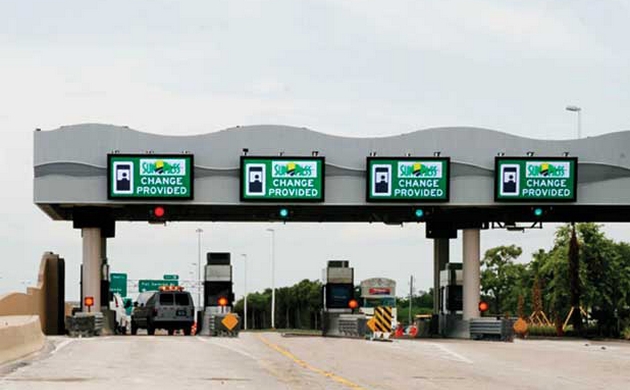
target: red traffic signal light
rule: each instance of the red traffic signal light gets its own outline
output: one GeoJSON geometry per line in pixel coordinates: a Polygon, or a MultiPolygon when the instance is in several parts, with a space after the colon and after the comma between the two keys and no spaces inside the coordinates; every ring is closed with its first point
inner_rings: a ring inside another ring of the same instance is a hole
{"type": "Polygon", "coordinates": [[[228,299],[225,297],[220,297],[218,300],[218,305],[223,307],[228,305],[228,299]]]}
{"type": "Polygon", "coordinates": [[[84,304],[86,307],[90,307],[94,306],[94,297],[90,296],[88,296],[84,298],[84,304]]]}
{"type": "Polygon", "coordinates": [[[348,303],[348,307],[351,309],[355,309],[358,308],[359,305],[356,299],[351,299],[348,303]]]}
{"type": "Polygon", "coordinates": [[[164,217],[165,213],[165,209],[161,206],[156,206],[153,211],[153,215],[158,218],[160,218],[164,217]]]}
{"type": "Polygon", "coordinates": [[[165,223],[167,218],[167,211],[165,207],[163,206],[153,206],[149,211],[148,223],[165,223]]]}
{"type": "Polygon", "coordinates": [[[478,305],[478,308],[481,313],[485,312],[489,310],[489,305],[488,303],[484,301],[480,301],[478,305]]]}

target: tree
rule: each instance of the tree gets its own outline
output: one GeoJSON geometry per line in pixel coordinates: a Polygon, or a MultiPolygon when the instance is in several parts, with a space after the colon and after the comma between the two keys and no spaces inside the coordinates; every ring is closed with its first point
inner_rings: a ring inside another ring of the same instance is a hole
{"type": "Polygon", "coordinates": [[[526,267],[521,264],[514,264],[514,260],[518,258],[522,253],[522,248],[512,245],[510,246],[500,246],[487,250],[481,262],[482,269],[481,276],[481,280],[482,292],[493,299],[495,313],[502,313],[508,311],[515,312],[516,306],[518,302],[518,296],[521,292],[521,282],[526,272],[526,267]]]}
{"type": "Polygon", "coordinates": [[[572,318],[572,323],[576,331],[581,335],[582,333],[582,324],[580,300],[581,296],[581,292],[579,272],[580,271],[579,250],[579,246],[576,234],[575,224],[571,224],[571,237],[568,252],[568,258],[569,268],[568,266],[570,285],[570,298],[572,318]]]}
{"type": "MultiPolygon", "coordinates": [[[[318,329],[321,325],[320,314],[322,306],[321,291],[321,283],[317,281],[310,281],[306,279],[292,286],[276,288],[276,326],[280,328],[295,328],[318,329]]],[[[269,327],[271,323],[270,305],[271,301],[271,288],[264,291],[248,294],[248,326],[252,329],[263,329],[269,327]]],[[[235,303],[234,310],[242,316],[244,314],[243,299],[241,298],[235,303]]]]}
{"type": "MultiPolygon", "coordinates": [[[[527,268],[538,278],[542,295],[541,303],[560,323],[564,320],[572,307],[581,307],[589,311],[592,318],[597,320],[599,336],[614,336],[618,334],[621,326],[630,325],[630,246],[625,243],[616,243],[605,237],[600,225],[592,223],[575,223],[575,234],[572,226],[568,224],[559,227],[555,234],[554,245],[549,251],[541,250],[533,254],[533,259],[527,268]]],[[[579,332],[581,324],[577,316],[572,318],[575,331],[579,332]]],[[[535,307],[537,300],[534,295],[533,302],[535,307]]]]}

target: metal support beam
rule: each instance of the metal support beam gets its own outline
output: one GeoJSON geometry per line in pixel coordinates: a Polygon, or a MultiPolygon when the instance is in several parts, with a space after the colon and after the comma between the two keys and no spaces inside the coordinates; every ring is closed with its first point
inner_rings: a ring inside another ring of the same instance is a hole
{"type": "Polygon", "coordinates": [[[480,298],[480,230],[476,229],[467,229],[463,231],[463,320],[467,320],[480,317],[478,306],[480,298]]]}

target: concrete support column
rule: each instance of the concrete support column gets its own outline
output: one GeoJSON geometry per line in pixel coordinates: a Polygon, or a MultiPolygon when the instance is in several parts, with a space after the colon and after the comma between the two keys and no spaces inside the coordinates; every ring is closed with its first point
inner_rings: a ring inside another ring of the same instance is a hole
{"type": "MultiPolygon", "coordinates": [[[[82,292],[84,298],[90,296],[94,298],[94,304],[90,311],[93,312],[100,312],[101,292],[101,274],[102,270],[101,245],[101,228],[82,228],[83,256],[82,264],[83,274],[82,292]]],[[[82,311],[87,312],[88,308],[84,306],[82,311]]]]}
{"type": "Polygon", "coordinates": [[[480,229],[465,229],[463,232],[463,319],[467,320],[480,317],[478,306],[480,298],[480,229]]]}
{"type": "Polygon", "coordinates": [[[440,271],[444,269],[445,265],[449,262],[449,239],[443,238],[434,239],[434,273],[433,314],[439,314],[440,308],[439,309],[440,295],[440,271]]]}

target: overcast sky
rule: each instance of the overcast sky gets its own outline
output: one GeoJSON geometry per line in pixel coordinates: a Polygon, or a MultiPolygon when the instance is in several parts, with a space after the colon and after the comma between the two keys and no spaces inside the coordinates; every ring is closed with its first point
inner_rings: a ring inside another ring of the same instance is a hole
{"type": "MultiPolygon", "coordinates": [[[[431,127],[460,125],[484,127],[531,138],[564,139],[576,137],[576,116],[564,109],[571,103],[583,107],[583,135],[590,136],[630,129],[630,2],[620,0],[511,1],[507,0],[371,1],[120,1],[0,1],[0,165],[4,167],[0,195],[0,248],[3,258],[0,268],[0,293],[22,289],[35,280],[41,252],[51,249],[67,259],[67,299],[78,298],[78,271],[81,260],[81,236],[68,222],[53,222],[32,204],[32,133],[35,128],[52,129],[65,125],[89,122],[111,123],[153,133],[185,135],[217,131],[234,125],[281,124],[305,127],[326,133],[356,137],[393,135],[431,127]]],[[[288,285],[305,278],[318,279],[328,258],[350,259],[357,280],[380,275],[398,280],[399,295],[408,288],[409,275],[414,275],[421,290],[432,285],[432,242],[424,238],[424,225],[413,224],[397,227],[378,225],[277,224],[277,286],[288,285]]],[[[268,224],[172,224],[162,228],[141,223],[118,223],[117,237],[108,243],[112,271],[128,272],[131,279],[159,278],[165,273],[179,273],[183,279],[196,277],[197,227],[204,228],[203,249],[249,254],[249,289],[260,289],[270,285],[268,224]]],[[[523,262],[539,247],[550,248],[554,227],[522,234],[499,231],[482,231],[482,249],[511,242],[524,247],[523,262]]],[[[626,225],[610,225],[605,228],[613,238],[629,240],[626,225]]],[[[239,256],[235,256],[236,294],[243,293],[243,270],[239,256]]],[[[452,240],[452,260],[461,262],[461,241],[452,240]]]]}

